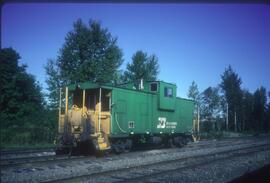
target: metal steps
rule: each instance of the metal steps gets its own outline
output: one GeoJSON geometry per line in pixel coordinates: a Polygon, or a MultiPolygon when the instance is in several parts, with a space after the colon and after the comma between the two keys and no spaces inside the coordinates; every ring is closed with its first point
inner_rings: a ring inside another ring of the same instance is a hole
{"type": "Polygon", "coordinates": [[[106,150],[110,149],[110,145],[106,139],[104,139],[106,138],[101,135],[103,134],[100,134],[97,139],[97,142],[99,150],[106,150]]]}

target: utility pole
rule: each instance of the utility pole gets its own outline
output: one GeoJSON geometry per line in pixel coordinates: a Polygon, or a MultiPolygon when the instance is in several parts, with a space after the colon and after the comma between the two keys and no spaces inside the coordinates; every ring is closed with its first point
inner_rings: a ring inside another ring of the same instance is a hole
{"type": "Polygon", "coordinates": [[[59,93],[59,110],[58,123],[58,131],[60,131],[61,125],[60,127],[61,117],[61,106],[62,108],[61,103],[62,98],[61,100],[61,94],[62,90],[60,86],[59,93]]]}
{"type": "Polygon", "coordinates": [[[200,112],[199,105],[197,105],[197,120],[198,118],[197,125],[197,131],[199,134],[200,128],[200,112]]]}
{"type": "Polygon", "coordinates": [[[235,132],[237,132],[237,127],[236,116],[236,112],[235,110],[234,117],[234,121],[235,125],[234,123],[235,127],[235,132]]]}
{"type": "Polygon", "coordinates": [[[101,99],[102,90],[100,86],[99,91],[99,106],[98,121],[98,132],[101,133],[101,107],[102,107],[101,103],[102,97],[101,99]]]}
{"type": "Polygon", "coordinates": [[[65,114],[67,117],[68,113],[68,87],[66,87],[65,96],[65,114]]]}
{"type": "Polygon", "coordinates": [[[226,103],[226,114],[227,112],[226,117],[226,129],[228,132],[228,103],[226,103]]]}

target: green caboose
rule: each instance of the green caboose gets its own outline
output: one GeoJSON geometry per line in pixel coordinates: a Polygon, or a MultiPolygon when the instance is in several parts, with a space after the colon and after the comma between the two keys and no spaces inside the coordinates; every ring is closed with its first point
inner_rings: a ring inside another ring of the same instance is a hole
{"type": "Polygon", "coordinates": [[[61,110],[61,101],[59,116],[59,126],[60,142],[61,148],[66,147],[75,147],[84,142],[88,141],[97,150],[102,150],[111,149],[119,152],[124,150],[128,150],[135,144],[146,143],[172,145],[180,146],[186,142],[186,139],[192,135],[194,102],[192,100],[184,99],[176,97],[177,88],[175,84],[168,83],[161,81],[151,81],[145,82],[141,81],[138,85],[131,83],[114,86],[109,84],[101,84],[86,82],[67,86],[65,90],[65,110],[61,110]]]}

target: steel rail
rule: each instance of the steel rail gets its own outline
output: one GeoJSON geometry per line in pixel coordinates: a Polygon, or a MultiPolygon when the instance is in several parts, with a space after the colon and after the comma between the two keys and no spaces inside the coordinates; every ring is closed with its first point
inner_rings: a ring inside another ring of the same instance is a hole
{"type": "Polygon", "coordinates": [[[1,156],[5,155],[9,155],[22,154],[38,153],[43,152],[54,152],[54,149],[50,148],[46,149],[36,149],[20,150],[1,150],[0,155],[1,153],[1,156]]]}
{"type": "Polygon", "coordinates": [[[38,157],[32,158],[34,157],[28,158],[24,158],[16,159],[15,161],[9,160],[1,160],[1,168],[5,168],[16,167],[24,166],[28,164],[32,164],[30,165],[37,164],[46,164],[62,162],[70,161],[87,159],[87,160],[91,159],[91,157],[83,156],[76,156],[60,155],[56,155],[54,156],[44,156],[38,157]]]}

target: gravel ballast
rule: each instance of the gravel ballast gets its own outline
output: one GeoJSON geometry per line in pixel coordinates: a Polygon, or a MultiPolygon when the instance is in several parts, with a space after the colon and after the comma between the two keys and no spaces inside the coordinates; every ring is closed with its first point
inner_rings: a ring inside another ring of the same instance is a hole
{"type": "MultiPolygon", "coordinates": [[[[106,171],[143,165],[159,162],[183,158],[201,155],[206,155],[239,148],[243,148],[258,145],[269,144],[269,138],[265,138],[258,141],[254,140],[243,140],[244,144],[230,143],[225,146],[219,144],[223,141],[216,142],[216,141],[193,143],[191,147],[187,147],[179,149],[160,149],[134,152],[130,153],[100,158],[89,157],[89,160],[71,160],[59,163],[37,164],[26,164],[20,167],[12,167],[2,170],[1,171],[1,182],[37,182],[49,180],[53,180],[94,173],[104,172],[106,171]],[[209,144],[209,148],[195,148],[204,143],[209,144]]],[[[270,151],[263,151],[263,152],[252,154],[246,157],[234,157],[238,159],[231,158],[228,160],[224,160],[224,162],[208,163],[202,166],[194,167],[189,170],[189,168],[178,171],[173,171],[161,176],[159,181],[163,182],[168,180],[174,182],[174,181],[193,182],[201,182],[208,179],[206,182],[225,182],[239,176],[248,171],[259,168],[268,163],[270,163],[270,151]],[[207,179],[202,177],[208,177],[207,179]]],[[[122,179],[114,178],[112,182],[121,180],[122,179]]],[[[107,180],[98,179],[102,182],[107,182],[107,180]]]]}
{"type": "MultiPolygon", "coordinates": [[[[157,175],[153,178],[146,178],[142,181],[135,181],[137,182],[180,182],[187,183],[185,182],[202,183],[217,183],[215,182],[223,183],[231,181],[236,178],[244,175],[260,168],[266,165],[270,165],[270,151],[265,151],[263,152],[254,154],[246,156],[232,158],[224,161],[219,161],[198,166],[194,166],[189,168],[187,168],[180,170],[173,171],[169,173],[157,175]]],[[[269,180],[264,180],[265,182],[269,182],[269,180]]]]}

